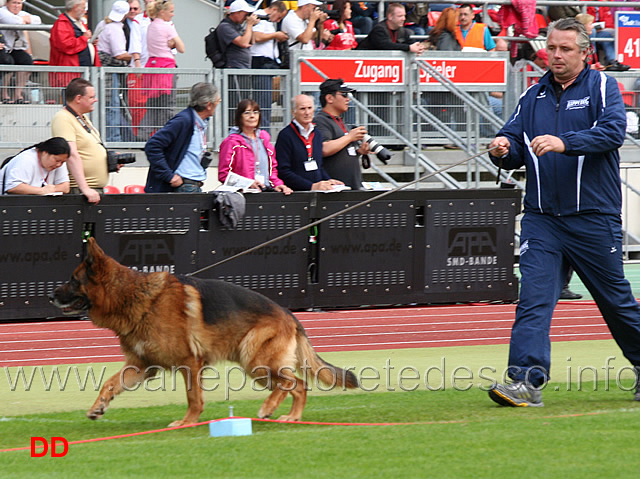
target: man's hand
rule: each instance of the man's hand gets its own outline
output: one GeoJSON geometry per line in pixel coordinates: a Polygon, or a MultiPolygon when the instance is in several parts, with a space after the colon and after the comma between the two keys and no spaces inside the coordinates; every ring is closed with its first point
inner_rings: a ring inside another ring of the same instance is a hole
{"type": "Polygon", "coordinates": [[[278,42],[282,42],[288,40],[288,34],[282,31],[278,31],[274,33],[274,35],[273,39],[278,42]]]}
{"type": "Polygon", "coordinates": [[[328,18],[328,14],[324,12],[321,9],[317,8],[312,11],[312,12],[309,19],[309,22],[313,24],[314,23],[318,20],[322,21],[323,22],[328,18]]]}
{"type": "Polygon", "coordinates": [[[367,132],[366,128],[362,126],[354,128],[353,129],[349,131],[348,135],[350,138],[350,142],[362,141],[367,132]]]}
{"type": "Polygon", "coordinates": [[[368,142],[362,142],[361,146],[355,151],[360,155],[366,155],[370,153],[370,146],[368,142]]]}
{"type": "Polygon", "coordinates": [[[175,173],[170,182],[170,186],[176,188],[182,185],[183,184],[183,180],[182,177],[176,174],[175,173]]]}
{"type": "Polygon", "coordinates": [[[333,187],[329,180],[324,180],[312,184],[311,191],[328,191],[333,189],[333,187]]]}
{"type": "Polygon", "coordinates": [[[425,49],[424,44],[421,42],[416,42],[410,45],[410,52],[414,53],[419,54],[423,53],[425,49]]]}
{"type": "Polygon", "coordinates": [[[246,20],[247,25],[253,26],[260,22],[260,20],[257,16],[256,14],[252,14],[248,16],[246,20]]]}
{"type": "Polygon", "coordinates": [[[285,195],[289,195],[293,193],[293,190],[285,185],[279,185],[273,188],[277,192],[281,192],[285,195]]]}
{"type": "Polygon", "coordinates": [[[533,151],[536,156],[540,156],[551,151],[561,153],[563,153],[566,149],[564,142],[559,138],[555,136],[551,135],[543,135],[534,137],[530,144],[533,151]]]}
{"type": "Polygon", "coordinates": [[[496,157],[502,157],[508,154],[510,149],[510,144],[509,140],[505,137],[495,137],[488,147],[491,149],[491,154],[496,157]]]}
{"type": "Polygon", "coordinates": [[[81,191],[88,201],[93,204],[97,204],[100,202],[101,198],[99,193],[95,190],[87,187],[88,188],[82,189],[81,190],[81,191]]]}

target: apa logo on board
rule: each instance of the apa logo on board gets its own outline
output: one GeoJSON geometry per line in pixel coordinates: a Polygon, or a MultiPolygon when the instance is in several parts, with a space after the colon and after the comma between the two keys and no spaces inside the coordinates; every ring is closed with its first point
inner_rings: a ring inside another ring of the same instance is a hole
{"type": "Polygon", "coordinates": [[[496,238],[497,234],[495,228],[452,228],[449,232],[447,266],[468,266],[491,265],[497,264],[497,245],[496,238]]]}
{"type": "Polygon", "coordinates": [[[171,273],[175,273],[175,246],[174,237],[170,235],[123,235],[120,239],[118,247],[119,256],[118,261],[134,270],[144,272],[153,272],[166,271],[171,273]]]}

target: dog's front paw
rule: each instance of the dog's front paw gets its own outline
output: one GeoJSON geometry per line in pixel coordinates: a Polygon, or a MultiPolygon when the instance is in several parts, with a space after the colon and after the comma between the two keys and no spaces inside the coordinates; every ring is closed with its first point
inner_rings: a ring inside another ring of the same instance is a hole
{"type": "Polygon", "coordinates": [[[90,409],[86,414],[87,417],[92,420],[96,420],[103,416],[106,410],[105,406],[101,406],[99,407],[90,409]]]}
{"type": "Polygon", "coordinates": [[[264,406],[259,409],[257,416],[260,419],[267,419],[271,417],[272,413],[273,412],[268,412],[264,406]]]}

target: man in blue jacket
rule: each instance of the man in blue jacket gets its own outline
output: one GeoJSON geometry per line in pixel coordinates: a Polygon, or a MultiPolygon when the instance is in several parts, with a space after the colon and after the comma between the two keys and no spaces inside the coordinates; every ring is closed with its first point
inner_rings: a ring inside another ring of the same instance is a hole
{"type": "Polygon", "coordinates": [[[213,114],[220,100],[217,89],[213,84],[204,82],[193,84],[189,96],[189,106],[169,120],[164,127],[156,132],[147,142],[145,146],[145,153],[150,164],[145,189],[146,193],[171,192],[200,192],[206,177],[206,168],[210,161],[210,156],[206,149],[206,134],[208,126],[208,120],[213,114]]]}
{"type": "Polygon", "coordinates": [[[314,99],[307,95],[297,95],[292,101],[292,122],[280,132],[275,146],[279,177],[291,188],[295,191],[331,191],[338,185],[345,185],[342,181],[332,179],[324,169],[322,160],[323,138],[313,123],[314,113],[314,99]]]}
{"type": "MultiPolygon", "coordinates": [[[[550,24],[547,43],[550,71],[522,96],[515,111],[491,144],[493,162],[502,168],[513,169],[525,165],[527,172],[527,183],[521,227],[520,270],[522,276],[519,302],[511,336],[508,373],[513,382],[509,384],[494,384],[489,393],[491,399],[504,406],[543,406],[541,389],[549,378],[550,358],[550,325],[553,311],[560,294],[569,266],[573,267],[593,296],[613,336],[625,356],[635,368],[636,377],[640,369],[640,308],[623,273],[621,219],[621,192],[618,148],[624,143],[626,122],[624,105],[615,79],[585,65],[590,40],[582,24],[569,17],[550,24]]],[[[635,400],[640,400],[640,386],[636,380],[635,400]]]]}

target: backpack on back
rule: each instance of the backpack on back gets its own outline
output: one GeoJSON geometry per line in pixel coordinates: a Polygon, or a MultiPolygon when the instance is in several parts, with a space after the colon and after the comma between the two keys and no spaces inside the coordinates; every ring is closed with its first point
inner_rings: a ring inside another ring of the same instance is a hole
{"type": "Polygon", "coordinates": [[[221,43],[217,33],[217,28],[211,27],[209,33],[205,37],[205,48],[206,56],[212,63],[214,68],[225,68],[227,61],[226,54],[226,50],[221,43]]]}

